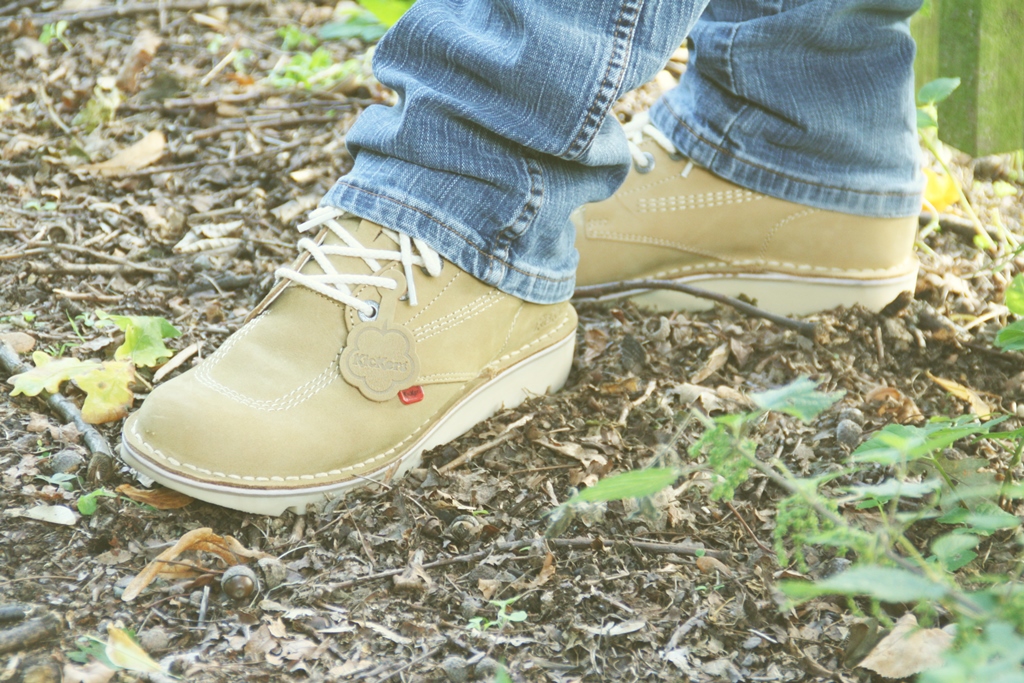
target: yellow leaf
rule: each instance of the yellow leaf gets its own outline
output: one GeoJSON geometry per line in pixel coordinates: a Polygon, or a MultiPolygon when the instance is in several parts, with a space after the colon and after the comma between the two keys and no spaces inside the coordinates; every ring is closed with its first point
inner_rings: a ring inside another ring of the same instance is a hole
{"type": "Polygon", "coordinates": [[[126,417],[135,397],[129,387],[135,379],[134,367],[130,362],[108,361],[98,365],[94,365],[90,372],[74,376],[74,383],[87,394],[82,409],[82,419],[91,424],[99,424],[113,421],[126,417]]]}
{"type": "Polygon", "coordinates": [[[163,668],[146,653],[129,635],[125,630],[109,624],[107,628],[109,639],[105,649],[106,654],[111,663],[120,668],[143,673],[164,673],[163,668]]]}
{"type": "Polygon", "coordinates": [[[58,392],[62,383],[79,375],[90,372],[98,366],[94,361],[84,362],[75,358],[64,358],[54,359],[44,352],[37,351],[33,353],[33,361],[36,367],[26,372],[11,376],[8,381],[14,386],[11,396],[22,394],[30,396],[36,396],[45,390],[50,393],[58,392]]]}
{"type": "Polygon", "coordinates": [[[968,403],[970,407],[971,412],[983,419],[990,417],[992,413],[992,409],[977,391],[953,381],[934,376],[928,371],[927,375],[930,379],[952,395],[968,403]]]}
{"type": "Polygon", "coordinates": [[[938,212],[944,211],[959,200],[958,185],[955,179],[947,175],[938,175],[930,169],[923,169],[927,179],[925,194],[926,201],[938,212]]]}

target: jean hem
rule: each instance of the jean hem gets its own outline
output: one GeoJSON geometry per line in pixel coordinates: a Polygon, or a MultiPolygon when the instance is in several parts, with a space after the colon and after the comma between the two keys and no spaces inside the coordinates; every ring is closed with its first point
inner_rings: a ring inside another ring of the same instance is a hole
{"type": "Polygon", "coordinates": [[[651,121],[670,138],[680,152],[702,167],[723,178],[740,186],[775,198],[821,209],[876,218],[899,218],[917,215],[921,210],[922,192],[874,192],[828,185],[795,177],[779,167],[777,159],[784,156],[779,154],[775,163],[745,158],[725,140],[713,141],[711,136],[701,131],[702,125],[679,115],[663,99],[651,111],[651,121]]]}

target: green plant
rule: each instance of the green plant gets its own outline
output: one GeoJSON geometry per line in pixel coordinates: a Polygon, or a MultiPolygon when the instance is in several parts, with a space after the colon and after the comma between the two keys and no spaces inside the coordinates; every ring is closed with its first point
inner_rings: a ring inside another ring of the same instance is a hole
{"type": "Polygon", "coordinates": [[[68,24],[65,19],[58,22],[44,25],[40,33],[39,42],[48,46],[55,40],[59,42],[64,46],[67,51],[73,49],[65,34],[68,24]]]}
{"type": "Polygon", "coordinates": [[[361,71],[361,61],[354,58],[339,63],[335,62],[330,52],[321,46],[311,53],[299,52],[273,69],[268,78],[274,87],[301,87],[306,89],[327,88],[361,71]]]}
{"type": "Polygon", "coordinates": [[[373,14],[383,25],[389,27],[395,24],[410,7],[414,4],[415,0],[359,0],[360,4],[373,14]]]}
{"type": "MultiPolygon", "coordinates": [[[[945,100],[959,87],[961,82],[959,78],[939,78],[922,86],[917,95],[917,125],[921,142],[940,164],[946,177],[951,181],[960,205],[971,220],[976,232],[975,244],[979,249],[994,250],[995,244],[982,224],[960,185],[955,179],[942,152],[942,144],[939,138],[938,105],[945,100]]],[[[936,215],[936,226],[927,226],[922,234],[930,233],[938,224],[936,215]]],[[[1012,238],[1004,231],[1004,237],[1012,243],[1012,238]]]]}
{"type": "Polygon", "coordinates": [[[366,43],[371,43],[380,39],[387,30],[386,26],[379,21],[373,14],[359,7],[346,7],[337,12],[335,21],[329,22],[320,27],[318,33],[321,40],[344,40],[354,38],[359,39],[366,43]]]}
{"type": "Polygon", "coordinates": [[[94,515],[98,507],[98,498],[102,497],[117,498],[119,495],[104,488],[99,488],[88,493],[80,497],[77,501],[76,505],[80,513],[86,516],[94,515]]]}
{"type": "Polygon", "coordinates": [[[315,37],[303,31],[295,25],[288,25],[278,29],[275,34],[282,39],[282,49],[286,51],[293,51],[300,47],[315,48],[318,42],[315,37]]]}
{"type": "MultiPolygon", "coordinates": [[[[995,340],[995,345],[1003,350],[1010,351],[1024,350],[1024,320],[1017,320],[999,331],[995,340]]],[[[1014,278],[1005,293],[1004,302],[1011,313],[1020,317],[1024,317],[1024,275],[1018,274],[1014,278]]]]}
{"type": "Polygon", "coordinates": [[[972,417],[934,419],[920,426],[890,425],[872,435],[852,453],[848,465],[839,471],[808,477],[797,476],[778,457],[758,457],[755,430],[769,412],[783,413],[808,422],[841,398],[841,393],[821,393],[813,382],[803,377],[790,385],[750,396],[759,410],[710,418],[699,416],[706,429],[689,450],[698,465],[651,468],[608,477],[565,503],[550,516],[549,532],[571,521],[575,508],[625,498],[647,499],[680,476],[701,468],[715,477],[710,497],[729,501],[752,472],[759,472],[786,493],[776,509],[775,547],[782,565],[792,562],[806,569],[804,550],[811,545],[854,557],[850,569],[819,581],[781,581],[778,586],[790,601],[784,609],[821,595],[841,595],[866,601],[871,610],[883,617],[878,602],[911,603],[922,616],[934,615],[938,605],[957,626],[955,644],[942,663],[920,679],[929,683],[971,683],[977,671],[992,671],[992,680],[1023,682],[1021,676],[998,678],[996,673],[1024,671],[1024,591],[1019,582],[1024,566],[1019,558],[1010,572],[987,574],[974,565],[986,544],[998,541],[1024,547],[1020,518],[1001,509],[1000,502],[1024,499],[1024,487],[1012,479],[1024,448],[1024,428],[1003,432],[991,431],[1005,417],[982,422],[972,417]],[[1003,482],[998,482],[988,459],[948,458],[945,450],[958,442],[981,440],[1004,445],[1012,454],[1003,482]],[[833,481],[841,475],[875,475],[881,470],[888,475],[878,483],[837,486],[833,481]],[[843,508],[871,508],[875,512],[868,527],[859,515],[843,516],[843,508]]]}
{"type": "Polygon", "coordinates": [[[485,631],[493,627],[499,630],[503,630],[509,623],[520,623],[526,621],[528,617],[527,613],[521,610],[509,611],[508,608],[523,596],[517,596],[504,600],[491,600],[487,602],[498,609],[494,620],[490,620],[483,617],[473,617],[468,622],[468,626],[472,629],[478,631],[485,631]]]}

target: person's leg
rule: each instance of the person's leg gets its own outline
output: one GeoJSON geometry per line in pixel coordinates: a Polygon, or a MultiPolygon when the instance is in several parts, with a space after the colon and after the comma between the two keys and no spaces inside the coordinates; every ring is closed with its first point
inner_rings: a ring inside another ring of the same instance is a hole
{"type": "MultiPolygon", "coordinates": [[[[643,277],[684,280],[731,294],[748,294],[775,311],[804,313],[857,302],[877,309],[913,285],[917,267],[911,251],[922,187],[913,90],[914,47],[907,22],[922,0],[713,0],[691,34],[691,60],[679,86],[665,95],[651,111],[651,122],[664,134],[652,141],[637,130],[636,139],[657,163],[647,174],[633,173],[613,199],[587,208],[579,217],[580,281],[584,285],[643,277]],[[672,161],[676,149],[686,158],[672,161]]],[[[662,307],[694,307],[698,302],[663,294],[644,298],[662,307]]]]}
{"type": "Polygon", "coordinates": [[[701,13],[708,0],[419,0],[382,40],[373,61],[376,77],[400,95],[397,107],[372,106],[362,114],[345,139],[355,158],[354,168],[327,194],[323,202],[424,240],[475,277],[521,298],[545,304],[571,297],[576,263],[569,213],[579,205],[609,196],[627,174],[629,153],[619,124],[607,115],[616,98],[646,81],[662,67],[701,13]]]}
{"type": "Polygon", "coordinates": [[[563,384],[571,366],[577,317],[569,304],[575,261],[570,213],[579,203],[608,196],[626,174],[630,157],[622,129],[606,115],[618,94],[654,75],[703,8],[700,0],[419,0],[379,45],[375,68],[380,79],[400,93],[399,106],[367,109],[347,138],[356,163],[302,227],[317,238],[299,241],[305,255],[294,268],[279,269],[280,283],[244,327],[198,367],[158,387],[124,426],[123,459],[156,480],[204,500],[247,511],[277,513],[341,493],[370,481],[395,477],[415,466],[424,450],[449,441],[491,414],[563,384]]]}

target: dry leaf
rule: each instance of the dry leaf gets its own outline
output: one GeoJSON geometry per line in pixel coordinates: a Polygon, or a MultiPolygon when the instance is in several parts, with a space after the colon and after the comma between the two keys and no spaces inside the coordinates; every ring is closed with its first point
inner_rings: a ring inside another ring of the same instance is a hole
{"type": "Polygon", "coordinates": [[[533,589],[542,586],[548,582],[556,573],[556,570],[553,553],[548,552],[545,557],[542,567],[537,577],[527,585],[527,589],[533,589]]]}
{"type": "Polygon", "coordinates": [[[116,487],[117,492],[135,501],[150,505],[159,510],[179,509],[185,507],[194,500],[190,496],[170,489],[160,488],[149,490],[136,488],[128,484],[124,484],[116,487]]]}
{"type": "Polygon", "coordinates": [[[128,55],[125,60],[117,79],[117,86],[122,92],[133,93],[138,92],[138,77],[141,71],[151,62],[162,42],[161,37],[144,28],[136,37],[132,44],[128,55]]]}
{"type": "Polygon", "coordinates": [[[546,447],[560,454],[580,461],[584,467],[589,467],[595,462],[602,466],[607,464],[607,459],[595,450],[587,449],[576,443],[559,443],[545,437],[534,441],[539,445],[546,447]]]}
{"type": "Polygon", "coordinates": [[[99,661],[94,661],[87,665],[75,665],[70,663],[64,664],[62,683],[107,683],[112,679],[116,672],[99,661]]]}
{"type": "Polygon", "coordinates": [[[11,332],[0,334],[0,343],[6,343],[14,351],[19,354],[23,354],[32,350],[36,343],[36,339],[27,333],[19,332],[11,332]]]}
{"type": "Polygon", "coordinates": [[[105,653],[110,662],[123,669],[146,673],[163,673],[163,668],[146,653],[128,634],[124,629],[108,624],[107,629],[109,639],[105,649],[105,653]]]}
{"type": "Polygon", "coordinates": [[[501,581],[490,579],[482,579],[478,579],[478,587],[485,600],[490,600],[501,587],[501,581]]]}
{"type": "Polygon", "coordinates": [[[587,328],[584,334],[584,351],[582,361],[583,365],[589,365],[605,351],[609,343],[609,335],[605,330],[595,327],[587,328]]]}
{"type": "Polygon", "coordinates": [[[865,397],[865,403],[879,404],[876,409],[877,415],[894,417],[895,420],[901,424],[914,423],[919,422],[925,418],[913,400],[894,387],[880,386],[870,391],[865,397]]]}
{"type": "Polygon", "coordinates": [[[719,560],[710,556],[704,555],[696,559],[696,565],[701,572],[708,573],[718,572],[727,577],[732,577],[733,573],[726,565],[719,560]]]}
{"type": "Polygon", "coordinates": [[[184,534],[175,545],[163,552],[147,565],[127,586],[122,597],[123,602],[131,602],[157,577],[173,578],[197,575],[203,571],[202,566],[176,563],[172,565],[167,563],[176,560],[183,553],[189,551],[210,553],[216,555],[228,566],[240,564],[249,559],[271,557],[265,553],[247,549],[231,536],[221,536],[214,534],[210,528],[200,528],[184,534]]]}
{"type": "Polygon", "coordinates": [[[990,417],[992,413],[992,409],[977,391],[953,381],[934,376],[930,372],[926,372],[926,376],[952,395],[968,403],[972,413],[983,419],[990,417]]]}
{"type": "Polygon", "coordinates": [[[150,132],[137,142],[115,154],[111,159],[100,163],[84,165],[77,168],[83,171],[100,175],[104,177],[112,177],[139,170],[156,162],[164,155],[166,148],[166,139],[163,133],[159,130],[150,132]]]}
{"type": "Polygon", "coordinates": [[[725,343],[713,350],[702,368],[690,378],[690,382],[694,384],[699,384],[706,379],[725,366],[728,360],[730,353],[729,343],[725,343]]]}
{"type": "Polygon", "coordinates": [[[599,393],[606,395],[627,395],[637,392],[639,388],[637,377],[629,377],[624,379],[601,384],[598,388],[599,393]]]}
{"type": "Polygon", "coordinates": [[[954,639],[952,635],[940,629],[920,629],[914,614],[908,613],[899,619],[891,632],[879,642],[867,657],[858,666],[875,672],[886,678],[895,679],[905,678],[942,664],[942,654],[951,646],[954,639]]]}

